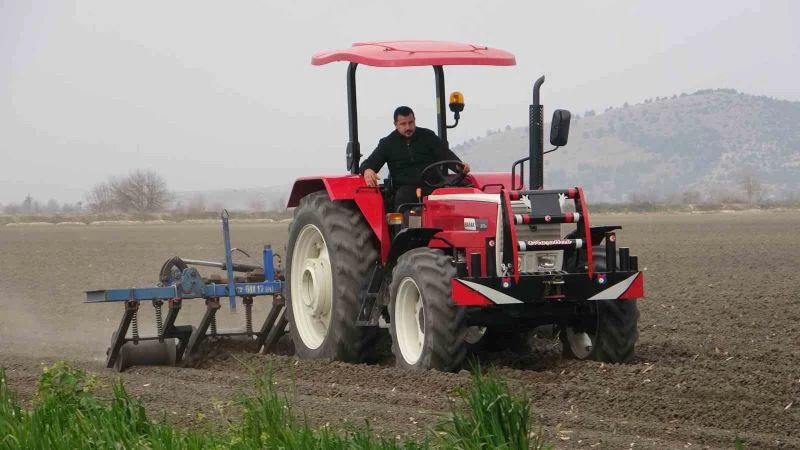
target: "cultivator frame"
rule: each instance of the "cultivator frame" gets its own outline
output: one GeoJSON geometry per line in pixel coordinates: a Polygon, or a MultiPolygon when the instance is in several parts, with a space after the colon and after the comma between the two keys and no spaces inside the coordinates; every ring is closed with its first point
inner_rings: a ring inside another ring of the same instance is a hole
{"type": "Polygon", "coordinates": [[[144,363],[152,364],[153,360],[168,355],[168,362],[176,364],[181,362],[185,356],[193,356],[197,354],[201,344],[207,338],[246,336],[253,340],[254,351],[270,351],[286,329],[287,321],[285,314],[284,284],[279,255],[274,253],[270,245],[264,246],[262,254],[262,266],[233,263],[229,226],[229,215],[226,210],[221,214],[225,252],[225,262],[170,258],[162,267],[160,285],[155,287],[106,289],[86,291],[86,303],[121,302],[125,307],[118,329],[113,333],[106,360],[106,367],[124,370],[130,363],[123,355],[124,348],[136,353],[142,341],[155,341],[159,343],[137,353],[144,363]],[[231,311],[236,310],[236,297],[240,297],[245,310],[245,331],[222,331],[217,329],[216,315],[221,306],[221,297],[228,297],[231,311]],[[205,300],[206,312],[197,326],[174,324],[185,300],[201,298],[205,300]],[[143,337],[139,335],[138,312],[142,302],[151,301],[155,309],[157,335],[143,337]],[[272,306],[259,330],[253,329],[252,308],[255,296],[273,296],[272,306]],[[196,268],[191,266],[216,267],[227,271],[227,279],[213,278],[204,279],[196,268]],[[171,339],[177,340],[173,351],[166,341],[171,339]],[[166,301],[168,312],[164,320],[162,309],[166,301]],[[245,277],[235,277],[234,272],[245,273],[245,277]],[[132,337],[126,337],[130,329],[132,337]]]}

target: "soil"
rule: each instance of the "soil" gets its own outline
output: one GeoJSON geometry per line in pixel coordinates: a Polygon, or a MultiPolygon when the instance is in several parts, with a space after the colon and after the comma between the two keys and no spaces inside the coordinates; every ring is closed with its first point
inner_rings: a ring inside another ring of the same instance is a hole
{"type": "MultiPolygon", "coordinates": [[[[689,215],[624,215],[592,216],[593,224],[623,224],[618,244],[631,247],[646,270],[646,298],[640,301],[640,334],[636,359],[630,364],[616,365],[562,360],[558,340],[537,339],[530,354],[495,353],[484,362],[516,392],[532,399],[535,427],[559,448],[732,448],[736,434],[744,438],[747,448],[800,448],[800,292],[796,270],[800,262],[800,212],[739,212],[689,215]]],[[[0,227],[0,366],[6,368],[10,384],[26,402],[32,399],[43,366],[60,359],[95,373],[105,382],[122,381],[130,392],[143,400],[151,416],[183,426],[207,429],[222,428],[237,417],[235,399],[254,390],[254,379],[268,368],[298,414],[305,413],[311,425],[329,425],[342,428],[362,427],[367,419],[374,430],[392,436],[421,437],[449,408],[449,402],[470,380],[469,373],[412,372],[395,369],[390,358],[377,365],[353,365],[335,362],[299,360],[292,356],[252,354],[236,345],[221,346],[196,368],[134,367],[120,374],[104,367],[105,350],[123,312],[120,304],[84,304],[84,290],[114,287],[153,286],[162,262],[174,255],[219,261],[222,251],[221,227],[211,224],[139,225],[0,227]]],[[[232,244],[259,256],[262,244],[284,249],[287,224],[232,224],[232,244]]],[[[179,323],[198,323],[205,307],[199,301],[187,301],[179,323]]],[[[223,305],[220,328],[241,326],[244,312],[229,313],[223,305]]],[[[256,299],[255,317],[263,317],[269,309],[269,296],[256,299]]],[[[142,333],[152,321],[152,309],[142,305],[142,333]]]]}

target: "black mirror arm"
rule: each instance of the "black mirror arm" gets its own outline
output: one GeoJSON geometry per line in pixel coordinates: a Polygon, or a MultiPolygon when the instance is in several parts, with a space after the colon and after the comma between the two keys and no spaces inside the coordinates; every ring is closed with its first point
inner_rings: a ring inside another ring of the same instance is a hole
{"type": "Polygon", "coordinates": [[[561,147],[557,146],[552,149],[547,151],[544,151],[543,154],[547,154],[555,151],[559,148],[561,147]]]}

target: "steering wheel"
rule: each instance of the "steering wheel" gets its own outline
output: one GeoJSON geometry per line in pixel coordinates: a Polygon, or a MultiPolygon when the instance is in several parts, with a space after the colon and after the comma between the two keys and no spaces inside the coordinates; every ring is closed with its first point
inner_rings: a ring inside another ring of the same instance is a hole
{"type": "Polygon", "coordinates": [[[451,164],[463,165],[463,161],[453,160],[444,160],[442,161],[434,162],[423,169],[420,175],[423,184],[427,187],[431,188],[452,187],[461,186],[466,178],[467,174],[462,171],[453,175],[441,175],[442,181],[439,183],[430,183],[427,179],[426,174],[435,168],[442,166],[453,165],[451,164]]]}

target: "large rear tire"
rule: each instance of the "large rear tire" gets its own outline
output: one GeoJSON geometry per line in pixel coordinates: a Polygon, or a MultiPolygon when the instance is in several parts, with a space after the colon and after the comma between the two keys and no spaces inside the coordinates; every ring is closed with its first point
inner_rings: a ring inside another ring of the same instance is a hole
{"type": "Polygon", "coordinates": [[[288,320],[296,355],[305,358],[320,358],[353,362],[364,362],[371,356],[378,329],[355,326],[361,304],[360,291],[378,257],[377,245],[372,231],[358,210],[349,202],[331,201],[324,190],[304,197],[294,212],[294,218],[289,228],[289,239],[287,247],[286,282],[289,288],[286,296],[288,320]]]}
{"type": "Polygon", "coordinates": [[[390,289],[391,296],[389,309],[391,318],[390,330],[392,338],[392,350],[398,367],[409,369],[434,369],[444,371],[454,371],[460,368],[466,356],[468,348],[465,310],[453,303],[451,296],[451,280],[457,274],[451,259],[441,251],[428,248],[418,248],[403,254],[399,259],[393,271],[390,289]]]}
{"type": "MultiPolygon", "coordinates": [[[[592,360],[611,363],[622,363],[630,361],[635,353],[635,345],[638,339],[638,323],[639,313],[637,304],[635,300],[599,300],[590,305],[586,314],[579,323],[568,326],[560,333],[564,358],[584,360],[592,360]]],[[[593,246],[594,271],[606,272],[605,245],[593,246]]]]}

